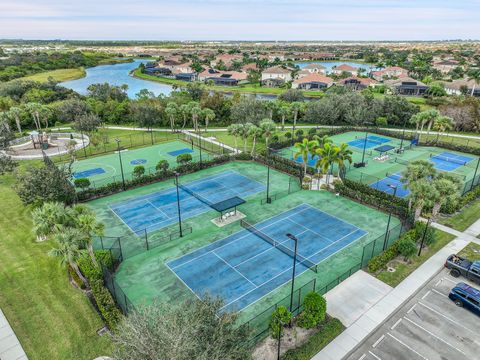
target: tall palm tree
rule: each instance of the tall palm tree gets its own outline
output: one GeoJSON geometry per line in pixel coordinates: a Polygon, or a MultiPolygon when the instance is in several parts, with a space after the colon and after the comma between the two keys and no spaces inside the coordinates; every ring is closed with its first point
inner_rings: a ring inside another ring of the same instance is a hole
{"type": "Polygon", "coordinates": [[[413,203],[414,211],[414,218],[416,222],[421,214],[424,207],[428,205],[432,204],[432,199],[438,198],[439,196],[438,192],[429,180],[425,179],[422,179],[407,185],[407,187],[410,191],[408,196],[409,200],[413,203]]]}
{"type": "Polygon", "coordinates": [[[198,124],[198,120],[201,114],[202,114],[202,110],[199,105],[199,103],[195,101],[188,102],[189,112],[192,118],[192,122],[195,132],[198,132],[199,129],[198,124]]]}
{"type": "Polygon", "coordinates": [[[459,197],[459,193],[460,183],[457,179],[447,175],[441,174],[431,183],[436,190],[436,198],[432,199],[433,203],[432,212],[432,218],[435,219],[439,212],[443,204],[450,201],[455,201],[459,197]]]}
{"type": "Polygon", "coordinates": [[[345,179],[346,169],[345,163],[348,162],[350,165],[353,161],[352,155],[353,153],[349,148],[348,144],[343,143],[338,147],[338,151],[336,154],[336,158],[335,162],[338,164],[339,170],[339,174],[340,178],[345,179]]]}
{"type": "Polygon", "coordinates": [[[277,101],[267,101],[265,104],[265,106],[269,113],[269,117],[273,122],[273,115],[275,110],[279,109],[279,103],[278,105],[277,101]]]}
{"type": "Polygon", "coordinates": [[[248,122],[247,123],[240,125],[239,129],[240,137],[243,139],[244,143],[244,151],[246,154],[247,150],[247,142],[248,138],[250,135],[250,129],[253,125],[252,123],[248,122]]]}
{"type": "Polygon", "coordinates": [[[433,109],[429,109],[418,113],[412,116],[411,120],[410,118],[410,123],[416,125],[416,133],[418,133],[418,137],[418,138],[420,142],[420,137],[422,132],[425,125],[428,125],[429,129],[429,131],[431,126],[440,115],[440,114],[437,110],[433,109]],[[419,134],[418,132],[420,126],[420,132],[419,134]]]}
{"type": "Polygon", "coordinates": [[[175,127],[175,121],[179,113],[179,109],[176,103],[174,102],[168,102],[168,103],[165,109],[165,112],[168,117],[170,121],[170,127],[172,132],[174,131],[175,127]]]}
{"type": "Polygon", "coordinates": [[[476,70],[472,70],[468,73],[469,79],[474,81],[474,85],[472,87],[471,96],[474,96],[475,88],[476,90],[476,85],[480,85],[480,69],[474,69],[476,70]]]}
{"type": "Polygon", "coordinates": [[[188,104],[184,104],[179,107],[179,111],[182,116],[183,120],[182,129],[184,129],[186,125],[188,117],[190,116],[190,108],[188,104]]]}
{"type": "Polygon", "coordinates": [[[298,117],[299,113],[304,110],[305,106],[305,105],[303,102],[295,101],[290,104],[293,114],[293,128],[292,132],[295,137],[295,130],[298,117]]]}
{"type": "Polygon", "coordinates": [[[234,136],[235,145],[235,149],[238,149],[237,138],[239,134],[240,130],[240,128],[239,124],[232,124],[228,126],[227,130],[230,135],[234,136]]]}
{"type": "Polygon", "coordinates": [[[22,131],[21,124],[21,120],[20,120],[22,113],[22,109],[19,107],[11,107],[8,112],[8,116],[11,118],[13,118],[16,124],[18,132],[21,133],[22,131]]]}
{"type": "Polygon", "coordinates": [[[330,143],[326,143],[323,147],[319,147],[316,152],[319,157],[320,158],[316,161],[315,168],[320,169],[323,173],[327,175],[327,185],[329,182],[329,177],[330,171],[332,164],[338,162],[337,155],[340,149],[334,145],[330,143]]]}
{"type": "Polygon", "coordinates": [[[48,236],[59,230],[59,228],[66,224],[67,218],[67,213],[65,209],[64,205],[59,202],[46,202],[40,207],[33,210],[32,213],[33,229],[39,241],[46,240],[48,236]]]}
{"type": "Polygon", "coordinates": [[[37,130],[41,130],[40,112],[41,110],[42,105],[38,103],[32,102],[28,102],[25,106],[26,111],[28,111],[32,117],[34,123],[37,130]]]}
{"type": "Polygon", "coordinates": [[[437,131],[437,135],[436,142],[438,142],[439,138],[439,136],[443,134],[447,131],[453,129],[453,125],[454,123],[452,118],[447,116],[439,116],[435,122],[433,126],[433,130],[437,131]]]}
{"type": "MultiPolygon", "coordinates": [[[[405,183],[405,187],[409,189],[417,182],[423,180],[429,181],[437,176],[437,172],[432,163],[428,161],[423,160],[419,160],[413,162],[409,164],[405,170],[401,174],[401,182],[405,183]]],[[[410,196],[409,201],[409,209],[413,208],[412,207],[413,200],[410,196]]]]}
{"type": "Polygon", "coordinates": [[[286,117],[288,117],[291,111],[290,105],[287,103],[282,103],[279,108],[279,113],[281,117],[281,129],[284,130],[285,125],[285,121],[286,117]]]}
{"type": "Polygon", "coordinates": [[[265,137],[266,147],[268,152],[269,141],[269,138],[273,135],[276,130],[276,126],[274,122],[268,119],[263,119],[260,123],[259,125],[263,132],[263,136],[265,137]]]}
{"type": "Polygon", "coordinates": [[[103,223],[98,222],[94,213],[90,209],[88,212],[79,214],[76,219],[77,229],[82,233],[83,237],[82,241],[85,246],[94,265],[98,268],[98,265],[93,248],[93,235],[99,236],[103,234],[104,228],[103,223]]]}
{"type": "Polygon", "coordinates": [[[214,120],[216,116],[215,112],[212,109],[208,108],[204,108],[202,111],[202,117],[204,118],[205,122],[205,132],[209,131],[208,130],[209,121],[214,120]]]}
{"type": "Polygon", "coordinates": [[[304,169],[304,173],[305,177],[307,174],[307,170],[309,155],[316,154],[316,151],[318,147],[318,142],[315,140],[309,140],[305,137],[302,142],[299,142],[295,143],[294,147],[296,148],[296,152],[294,154],[294,159],[297,159],[298,156],[301,156],[303,161],[304,169]]]}
{"type": "Polygon", "coordinates": [[[255,154],[256,150],[256,140],[263,135],[263,129],[255,125],[252,125],[249,129],[249,137],[250,135],[253,139],[253,142],[251,154],[252,156],[255,154]]]}
{"type": "Polygon", "coordinates": [[[317,141],[319,145],[319,147],[323,147],[325,144],[329,143],[333,143],[333,140],[327,135],[325,135],[321,137],[317,135],[315,135],[314,134],[313,139],[317,141]]]}
{"type": "Polygon", "coordinates": [[[79,268],[77,262],[78,257],[81,255],[80,245],[83,238],[83,234],[76,229],[67,228],[60,232],[56,233],[54,237],[58,245],[54,248],[49,251],[49,255],[52,256],[59,257],[63,266],[69,265],[75,272],[85,285],[85,286],[89,287],[88,280],[84,277],[79,268]]]}

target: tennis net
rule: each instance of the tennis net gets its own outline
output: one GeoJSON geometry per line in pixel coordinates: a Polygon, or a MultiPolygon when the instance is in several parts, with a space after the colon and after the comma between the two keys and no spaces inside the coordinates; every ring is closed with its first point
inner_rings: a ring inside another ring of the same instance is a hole
{"type": "Polygon", "coordinates": [[[467,163],[468,162],[459,159],[438,155],[432,153],[431,155],[430,153],[430,158],[431,158],[443,161],[450,162],[465,166],[467,163]]]}
{"type": "Polygon", "coordinates": [[[199,200],[209,206],[211,206],[213,203],[208,200],[200,195],[192,191],[192,190],[185,186],[181,184],[178,184],[179,188],[180,188],[186,192],[199,200]]]}
{"type": "MultiPolygon", "coordinates": [[[[367,141],[373,143],[381,145],[385,143],[382,141],[375,140],[369,137],[367,137],[367,141]]],[[[357,139],[359,139],[365,141],[365,137],[359,136],[354,137],[357,139]]]]}
{"type": "Polygon", "coordinates": [[[395,163],[396,162],[400,164],[406,165],[408,166],[410,162],[406,160],[404,160],[400,158],[396,157],[395,159],[395,163]]]}
{"type": "MultiPolygon", "coordinates": [[[[257,236],[283,252],[293,258],[294,258],[295,254],[291,249],[262,232],[255,227],[244,220],[241,220],[240,223],[243,228],[257,236]]],[[[312,270],[312,271],[317,272],[317,265],[311,261],[300,255],[299,255],[297,251],[297,257],[298,261],[312,270]]]]}
{"type": "Polygon", "coordinates": [[[394,180],[400,181],[401,179],[401,175],[398,173],[388,173],[387,171],[386,176],[387,177],[394,180]]]}

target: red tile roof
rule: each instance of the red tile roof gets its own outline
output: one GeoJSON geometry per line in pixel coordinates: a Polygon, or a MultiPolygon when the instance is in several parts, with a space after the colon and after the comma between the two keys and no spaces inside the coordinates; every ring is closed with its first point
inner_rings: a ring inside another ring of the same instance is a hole
{"type": "Polygon", "coordinates": [[[294,81],[295,84],[300,84],[314,82],[319,82],[329,84],[333,84],[333,79],[330,78],[321,74],[311,74],[306,76],[299,78],[295,80],[294,81]]]}
{"type": "Polygon", "coordinates": [[[334,68],[333,70],[344,71],[349,72],[353,71],[357,71],[358,69],[352,66],[346,64],[342,64],[334,68]]]}

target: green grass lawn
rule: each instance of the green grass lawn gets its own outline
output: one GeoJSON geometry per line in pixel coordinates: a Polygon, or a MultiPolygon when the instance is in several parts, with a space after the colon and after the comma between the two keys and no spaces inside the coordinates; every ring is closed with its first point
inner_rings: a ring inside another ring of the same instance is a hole
{"type": "Polygon", "coordinates": [[[467,246],[458,253],[459,256],[464,257],[472,261],[480,261],[480,244],[475,244],[477,243],[470,242],[467,246]]]}
{"type": "Polygon", "coordinates": [[[461,209],[461,211],[454,215],[450,217],[442,217],[439,222],[445,225],[453,228],[459,231],[464,231],[476,221],[480,219],[480,199],[477,200],[461,209]]]}
{"type": "Polygon", "coordinates": [[[28,80],[40,82],[47,82],[49,78],[53,78],[55,81],[59,82],[73,80],[81,78],[85,76],[85,70],[82,68],[71,68],[69,69],[61,69],[43,72],[23,77],[15,80],[28,80]]]}
{"type": "Polygon", "coordinates": [[[108,336],[100,337],[95,332],[104,325],[90,302],[81,292],[70,286],[66,270],[60,266],[58,259],[48,257],[47,252],[53,245],[51,241],[36,243],[33,233],[29,210],[25,208],[11,188],[13,181],[12,176],[2,176],[0,180],[0,231],[1,235],[0,240],[0,306],[18,337],[30,360],[56,359],[60,360],[71,359],[81,359],[90,360],[98,356],[111,354],[112,346],[108,336]]]}
{"type": "Polygon", "coordinates": [[[455,238],[455,236],[441,231],[436,228],[437,240],[432,246],[423,249],[420,257],[416,256],[416,255],[411,259],[409,264],[400,263],[395,266],[396,270],[395,272],[389,272],[385,270],[377,274],[377,278],[390,286],[395,287],[409,275],[433,255],[455,238]]]}

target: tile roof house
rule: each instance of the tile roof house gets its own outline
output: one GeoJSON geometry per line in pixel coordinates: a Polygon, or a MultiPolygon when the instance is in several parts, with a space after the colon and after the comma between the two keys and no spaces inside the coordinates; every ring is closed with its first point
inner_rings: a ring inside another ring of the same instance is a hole
{"type": "Polygon", "coordinates": [[[362,90],[368,87],[372,87],[378,84],[376,80],[369,78],[350,77],[336,82],[336,84],[340,86],[344,86],[354,90],[362,90]]]}
{"type": "Polygon", "coordinates": [[[342,64],[333,68],[331,72],[336,75],[340,75],[344,72],[346,72],[352,74],[353,76],[357,76],[358,74],[358,68],[346,64],[342,64]]]}
{"type": "Polygon", "coordinates": [[[318,90],[325,89],[333,85],[333,80],[326,76],[319,74],[311,74],[294,80],[292,84],[292,88],[296,89],[311,90],[318,90]]]}
{"type": "Polygon", "coordinates": [[[262,85],[271,87],[272,86],[279,86],[284,84],[284,83],[292,80],[291,70],[279,66],[275,66],[266,69],[262,72],[261,77],[261,81],[262,85]]]}
{"type": "Polygon", "coordinates": [[[407,77],[409,72],[405,69],[397,66],[392,66],[394,67],[387,67],[381,70],[377,71],[372,71],[370,75],[374,79],[378,81],[382,81],[389,78],[394,78],[407,77]]]}
{"type": "Polygon", "coordinates": [[[241,67],[242,71],[248,72],[246,71],[250,70],[258,70],[257,64],[255,63],[248,63],[250,64],[246,64],[241,67]]]}
{"type": "Polygon", "coordinates": [[[183,63],[173,60],[165,60],[164,62],[159,64],[158,67],[160,67],[168,69],[173,73],[171,74],[189,73],[193,73],[194,71],[191,67],[192,63],[191,62],[187,62],[183,63]]]}
{"type": "Polygon", "coordinates": [[[306,66],[302,69],[302,71],[306,71],[309,73],[313,73],[326,74],[326,69],[323,65],[313,63],[306,66]]]}
{"type": "Polygon", "coordinates": [[[230,86],[236,86],[241,81],[247,78],[248,74],[244,72],[230,71],[221,71],[213,69],[208,69],[201,72],[198,76],[198,80],[203,81],[213,81],[215,85],[230,86]]]}
{"type": "Polygon", "coordinates": [[[457,67],[459,66],[459,62],[455,60],[444,60],[442,61],[434,62],[433,64],[433,68],[445,74],[449,73],[451,71],[457,67]]]}
{"type": "Polygon", "coordinates": [[[385,86],[389,89],[395,94],[401,95],[416,96],[422,95],[428,90],[428,86],[421,82],[412,78],[408,77],[401,77],[403,78],[388,80],[384,81],[385,86]]]}
{"type": "Polygon", "coordinates": [[[210,62],[212,67],[216,67],[219,63],[221,60],[227,68],[231,66],[232,65],[234,61],[242,61],[243,59],[243,55],[239,54],[222,54],[217,56],[216,57],[216,58],[210,62]]]}
{"type": "Polygon", "coordinates": [[[473,96],[480,97],[480,85],[477,85],[474,80],[458,79],[451,82],[444,82],[444,87],[446,92],[450,95],[461,95],[463,89],[468,95],[472,95],[473,91],[473,96]]]}

